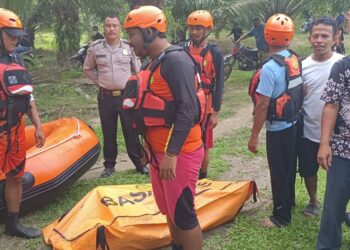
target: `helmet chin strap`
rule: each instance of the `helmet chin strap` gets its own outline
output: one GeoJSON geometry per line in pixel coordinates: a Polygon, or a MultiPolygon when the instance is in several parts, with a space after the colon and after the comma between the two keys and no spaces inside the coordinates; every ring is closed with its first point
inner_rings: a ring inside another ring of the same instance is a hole
{"type": "Polygon", "coordinates": [[[10,52],[5,48],[3,38],[3,32],[0,28],[0,52],[2,53],[6,53],[10,54],[13,52],[10,52]]]}
{"type": "Polygon", "coordinates": [[[200,41],[194,41],[191,37],[191,40],[194,46],[198,48],[202,43],[203,41],[207,39],[207,38],[210,34],[212,32],[209,32],[211,31],[207,32],[208,30],[207,27],[205,33],[206,33],[208,34],[204,34],[202,38],[203,39],[198,40],[200,41]]]}
{"type": "Polygon", "coordinates": [[[5,52],[6,50],[6,49],[3,44],[4,44],[3,39],[3,33],[2,32],[4,31],[0,30],[0,48],[1,52],[5,52]]]}

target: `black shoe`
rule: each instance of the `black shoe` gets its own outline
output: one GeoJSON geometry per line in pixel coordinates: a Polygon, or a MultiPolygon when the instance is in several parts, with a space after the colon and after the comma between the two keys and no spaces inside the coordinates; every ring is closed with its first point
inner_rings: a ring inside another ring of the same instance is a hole
{"type": "Polygon", "coordinates": [[[40,230],[34,228],[21,226],[20,224],[16,224],[15,226],[11,227],[5,226],[5,234],[12,236],[15,236],[27,238],[36,238],[40,236],[42,234],[40,230]]]}
{"type": "Polygon", "coordinates": [[[141,167],[136,168],[136,171],[141,174],[144,175],[149,175],[149,167],[146,165],[141,167]]]}
{"type": "Polygon", "coordinates": [[[111,176],[115,171],[115,169],[113,168],[105,168],[101,174],[101,178],[107,178],[111,176]]]}
{"type": "Polygon", "coordinates": [[[200,169],[199,174],[198,180],[199,178],[199,180],[207,178],[207,172],[202,172],[200,169]]]}
{"type": "Polygon", "coordinates": [[[344,221],[347,226],[350,227],[350,213],[345,213],[345,217],[344,221]]]}
{"type": "Polygon", "coordinates": [[[172,250],[183,250],[183,246],[182,245],[178,245],[172,242],[171,244],[172,248],[172,250]]]}
{"type": "Polygon", "coordinates": [[[41,231],[37,229],[28,227],[25,227],[19,224],[18,223],[18,213],[8,213],[5,225],[5,234],[12,236],[15,236],[27,238],[36,238],[42,235],[41,231]]]}

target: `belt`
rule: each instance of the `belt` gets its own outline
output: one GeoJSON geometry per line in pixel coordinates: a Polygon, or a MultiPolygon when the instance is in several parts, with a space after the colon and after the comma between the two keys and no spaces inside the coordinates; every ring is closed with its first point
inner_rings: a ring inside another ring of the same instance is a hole
{"type": "Polygon", "coordinates": [[[103,95],[116,96],[121,96],[123,94],[123,90],[109,90],[102,88],[100,88],[101,92],[103,95]]]}

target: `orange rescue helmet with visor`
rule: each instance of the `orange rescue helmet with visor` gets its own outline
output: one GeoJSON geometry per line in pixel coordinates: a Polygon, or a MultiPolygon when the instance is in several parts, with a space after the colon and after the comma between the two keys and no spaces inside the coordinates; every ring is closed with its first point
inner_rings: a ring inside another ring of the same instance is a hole
{"type": "Polygon", "coordinates": [[[124,29],[133,28],[137,27],[142,29],[153,28],[163,33],[167,31],[167,25],[166,18],[162,10],[154,6],[149,6],[145,5],[147,6],[142,6],[132,10],[128,14],[125,19],[124,24],[124,29]]]}
{"type": "Polygon", "coordinates": [[[13,12],[9,10],[1,8],[0,9],[0,30],[5,32],[9,35],[13,37],[20,37],[24,35],[26,34],[23,30],[23,26],[21,21],[17,15],[13,12]]]}

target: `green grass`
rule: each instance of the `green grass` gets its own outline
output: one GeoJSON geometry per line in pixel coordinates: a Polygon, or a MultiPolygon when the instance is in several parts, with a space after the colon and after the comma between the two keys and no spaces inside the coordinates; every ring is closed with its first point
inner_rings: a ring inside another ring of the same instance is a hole
{"type": "Polygon", "coordinates": [[[252,75],[252,71],[240,71],[235,68],[232,73],[229,79],[225,83],[225,89],[222,101],[222,107],[220,113],[220,119],[224,119],[227,118],[232,117],[239,106],[250,102],[250,98],[248,94],[248,88],[250,79],[252,75]]]}
{"type": "MultiPolygon", "coordinates": [[[[275,228],[269,229],[262,228],[260,225],[261,220],[271,215],[272,208],[271,205],[266,208],[259,206],[259,202],[254,205],[250,205],[250,210],[244,210],[238,215],[234,221],[227,224],[220,230],[214,231],[204,242],[204,249],[249,249],[253,250],[258,249],[292,249],[314,249],[319,228],[320,217],[314,218],[307,218],[302,215],[302,211],[308,200],[308,196],[304,184],[298,176],[296,182],[296,206],[292,212],[292,224],[286,228],[280,229],[275,228]]],[[[210,177],[215,178],[220,176],[219,172],[223,172],[232,166],[222,158],[226,157],[239,156],[245,159],[250,159],[255,156],[246,150],[246,144],[249,137],[250,128],[242,128],[229,138],[216,140],[216,146],[211,153],[211,160],[210,177]]],[[[323,170],[319,170],[318,195],[322,204],[324,195],[326,174],[323,170]]],[[[344,226],[343,229],[343,245],[342,249],[347,249],[350,245],[350,230],[344,226]]],[[[260,190],[260,195],[266,198],[270,198],[272,193],[260,190]]],[[[259,152],[259,156],[266,156],[266,150],[259,152]]]]}
{"type": "MultiPolygon", "coordinates": [[[[149,181],[148,177],[137,173],[133,170],[127,170],[129,171],[119,172],[107,179],[83,180],[75,183],[74,185],[67,189],[67,191],[57,196],[56,201],[49,204],[43,208],[29,214],[24,221],[31,224],[34,224],[39,227],[43,228],[58,218],[68,210],[72,208],[75,204],[91,190],[96,187],[104,185],[138,184],[148,183],[149,181]]],[[[22,240],[19,239],[26,247],[21,249],[29,249],[33,250],[38,249],[43,246],[43,242],[41,238],[38,239],[22,240]]]]}
{"type": "Polygon", "coordinates": [[[55,51],[56,49],[56,45],[54,33],[49,31],[40,31],[36,33],[35,42],[35,48],[38,49],[42,49],[46,50],[55,51]]]}

